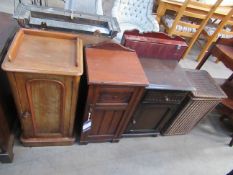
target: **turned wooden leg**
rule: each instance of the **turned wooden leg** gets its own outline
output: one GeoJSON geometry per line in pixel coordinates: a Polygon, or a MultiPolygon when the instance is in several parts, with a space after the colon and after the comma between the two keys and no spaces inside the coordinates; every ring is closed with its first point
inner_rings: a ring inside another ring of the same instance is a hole
{"type": "Polygon", "coordinates": [[[229,144],[230,148],[231,147],[233,146],[233,136],[232,134],[232,138],[229,144]]]}

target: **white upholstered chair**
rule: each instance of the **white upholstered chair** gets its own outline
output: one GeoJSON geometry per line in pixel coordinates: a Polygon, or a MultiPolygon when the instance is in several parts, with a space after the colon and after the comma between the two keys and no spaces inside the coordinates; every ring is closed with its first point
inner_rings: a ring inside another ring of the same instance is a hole
{"type": "Polygon", "coordinates": [[[112,16],[117,18],[121,31],[117,36],[116,38],[119,42],[121,40],[123,33],[126,30],[137,29],[141,32],[153,32],[151,31],[158,32],[159,30],[159,25],[154,15],[152,15],[153,8],[153,4],[154,0],[115,0],[114,5],[112,11],[112,16]]]}
{"type": "Polygon", "coordinates": [[[68,10],[77,11],[85,13],[101,15],[103,15],[102,2],[102,0],[66,0],[65,3],[65,9],[68,10]]]}

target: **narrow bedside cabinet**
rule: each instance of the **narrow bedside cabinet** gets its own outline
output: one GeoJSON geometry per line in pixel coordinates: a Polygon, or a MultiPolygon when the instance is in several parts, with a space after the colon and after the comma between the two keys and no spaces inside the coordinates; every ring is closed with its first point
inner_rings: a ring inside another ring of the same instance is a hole
{"type": "Polygon", "coordinates": [[[75,116],[76,106],[80,77],[83,71],[83,62],[82,41],[75,35],[63,33],[50,32],[37,30],[21,29],[15,37],[2,65],[2,67],[7,73],[9,79],[16,104],[23,132],[21,136],[21,142],[26,146],[38,146],[61,145],[70,145],[75,141],[73,130],[75,116]]]}
{"type": "Polygon", "coordinates": [[[80,142],[82,144],[86,144],[89,142],[104,142],[108,141],[117,142],[120,138],[126,127],[134,110],[138,103],[145,88],[148,84],[148,81],[145,75],[142,67],[135,52],[117,44],[111,43],[105,43],[85,49],[85,55],[87,71],[88,87],[88,94],[83,123],[80,142]]]}
{"type": "Polygon", "coordinates": [[[145,88],[145,92],[128,126],[124,134],[125,137],[148,136],[154,136],[158,135],[167,124],[175,117],[177,113],[183,106],[184,100],[191,90],[192,91],[194,89],[188,80],[184,70],[179,66],[178,61],[174,60],[164,60],[148,58],[140,58],[141,63],[149,81],[149,86],[145,88]]]}

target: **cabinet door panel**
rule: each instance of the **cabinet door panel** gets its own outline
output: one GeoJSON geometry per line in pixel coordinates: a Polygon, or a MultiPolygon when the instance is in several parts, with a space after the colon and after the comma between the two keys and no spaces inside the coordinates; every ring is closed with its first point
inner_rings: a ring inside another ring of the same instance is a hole
{"type": "Polygon", "coordinates": [[[70,112],[70,103],[72,95],[71,91],[72,87],[72,83],[71,79],[55,76],[50,76],[35,74],[37,75],[25,74],[15,74],[16,83],[17,83],[19,97],[20,101],[21,111],[21,122],[23,127],[24,133],[24,138],[31,137],[57,137],[64,136],[68,135],[70,123],[70,118],[69,120],[70,112]]]}
{"type": "Polygon", "coordinates": [[[26,82],[28,96],[32,115],[32,119],[34,123],[35,131],[36,135],[63,133],[64,127],[63,129],[64,117],[64,100],[65,88],[63,84],[61,82],[53,80],[39,79],[33,79],[35,80],[30,80],[26,82]]]}
{"type": "Polygon", "coordinates": [[[89,135],[91,136],[95,135],[97,136],[106,135],[113,136],[124,113],[123,111],[119,111],[108,109],[110,110],[104,110],[96,108],[93,112],[92,115],[92,127],[89,135]]]}
{"type": "Polygon", "coordinates": [[[130,124],[127,130],[127,131],[131,131],[146,132],[160,131],[161,128],[164,122],[165,121],[169,119],[171,115],[172,107],[168,105],[164,105],[148,104],[140,104],[137,110],[134,115],[133,119],[130,124]]]}

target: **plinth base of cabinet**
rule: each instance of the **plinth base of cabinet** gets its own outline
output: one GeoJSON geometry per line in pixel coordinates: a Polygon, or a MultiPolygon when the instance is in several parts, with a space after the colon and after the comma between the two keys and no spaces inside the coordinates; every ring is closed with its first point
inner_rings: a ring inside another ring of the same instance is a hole
{"type": "Polygon", "coordinates": [[[75,140],[75,137],[71,137],[57,138],[25,138],[21,137],[20,139],[23,145],[27,147],[31,147],[46,146],[65,146],[74,144],[75,140]]]}
{"type": "Polygon", "coordinates": [[[79,144],[82,145],[87,145],[89,143],[105,143],[106,142],[117,143],[121,140],[117,139],[114,139],[112,140],[96,140],[84,141],[80,141],[79,144]]]}
{"type": "Polygon", "coordinates": [[[3,163],[11,163],[13,160],[14,155],[13,152],[14,138],[14,134],[11,134],[8,144],[7,150],[1,153],[0,154],[0,162],[3,163]]]}
{"type": "Polygon", "coordinates": [[[150,133],[125,133],[124,132],[123,137],[128,137],[126,138],[131,137],[148,137],[149,136],[156,137],[161,134],[158,132],[152,132],[150,133]]]}

